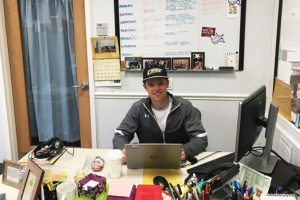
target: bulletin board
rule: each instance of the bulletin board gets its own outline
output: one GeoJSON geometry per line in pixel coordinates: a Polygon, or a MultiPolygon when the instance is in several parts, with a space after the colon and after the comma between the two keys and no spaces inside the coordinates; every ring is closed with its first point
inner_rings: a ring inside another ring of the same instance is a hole
{"type": "Polygon", "coordinates": [[[244,50],[246,0],[178,0],[174,1],[168,0],[119,0],[118,4],[120,52],[120,57],[123,62],[126,57],[146,57],[172,58],[190,57],[192,63],[192,52],[205,52],[205,65],[211,69],[217,70],[226,66],[231,66],[236,70],[243,70],[244,50]]]}

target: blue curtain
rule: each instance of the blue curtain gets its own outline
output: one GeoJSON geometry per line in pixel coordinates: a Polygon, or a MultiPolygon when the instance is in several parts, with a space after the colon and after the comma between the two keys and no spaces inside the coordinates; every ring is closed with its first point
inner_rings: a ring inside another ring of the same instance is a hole
{"type": "Polygon", "coordinates": [[[65,141],[72,142],[80,140],[79,125],[78,102],[77,91],[71,87],[77,85],[76,74],[75,51],[72,0],[19,0],[19,8],[21,28],[26,85],[30,129],[31,137],[38,137],[39,141],[45,141],[55,136],[60,138],[65,141]]]}

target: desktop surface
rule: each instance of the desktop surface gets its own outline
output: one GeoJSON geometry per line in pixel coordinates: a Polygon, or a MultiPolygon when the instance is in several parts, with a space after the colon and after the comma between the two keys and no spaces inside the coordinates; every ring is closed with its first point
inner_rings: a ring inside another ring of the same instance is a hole
{"type": "MultiPolygon", "coordinates": [[[[99,149],[79,148],[75,148],[74,152],[74,156],[73,156],[65,152],[62,156],[53,166],[56,166],[68,169],[69,170],[67,179],[73,183],[76,172],[84,167],[87,156],[100,156],[106,161],[107,161],[106,155],[112,149],[99,149]]],[[[143,184],[143,169],[128,169],[126,165],[122,165],[122,174],[120,179],[127,179],[131,180],[134,184],[138,185],[139,184],[143,184]]],[[[193,165],[187,165],[186,167],[178,169],[180,172],[182,182],[184,182],[184,179],[188,176],[187,169],[195,166],[209,161],[221,156],[227,154],[226,152],[221,152],[211,156],[210,156],[200,161],[193,165]]],[[[2,177],[0,176],[1,181],[0,184],[0,193],[6,193],[6,199],[17,199],[19,191],[18,189],[11,187],[2,183],[2,177]]],[[[107,178],[107,182],[109,183],[113,180],[110,176],[110,168],[109,163],[110,162],[105,162],[104,168],[98,172],[92,172],[96,174],[103,176],[107,178]]],[[[199,160],[212,153],[210,152],[203,152],[196,156],[199,160]]],[[[72,148],[68,148],[69,151],[72,152],[72,148]]],[[[189,163],[187,160],[187,164],[189,163]]]]}

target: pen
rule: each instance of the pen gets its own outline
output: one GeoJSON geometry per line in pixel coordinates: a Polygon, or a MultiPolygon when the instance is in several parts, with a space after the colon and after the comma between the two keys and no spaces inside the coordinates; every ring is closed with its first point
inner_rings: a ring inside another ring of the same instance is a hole
{"type": "Polygon", "coordinates": [[[184,188],[184,191],[183,189],[182,193],[184,196],[186,194],[188,190],[188,187],[187,184],[184,188]]]}
{"type": "Polygon", "coordinates": [[[193,176],[196,186],[197,189],[199,184],[198,179],[195,173],[193,173],[193,176]]]}
{"type": "Polygon", "coordinates": [[[182,193],[181,188],[179,184],[177,184],[177,186],[180,196],[182,193]]]}
{"type": "Polygon", "coordinates": [[[196,199],[195,195],[192,190],[190,186],[187,184],[187,186],[191,194],[193,199],[197,200],[197,197],[196,199]]]}
{"type": "Polygon", "coordinates": [[[243,186],[243,193],[245,193],[247,189],[247,184],[246,183],[247,181],[245,179],[243,186]]]}
{"type": "Polygon", "coordinates": [[[171,182],[170,185],[175,194],[175,195],[178,199],[182,200],[182,199],[179,193],[175,187],[174,188],[171,182]]]}
{"type": "Polygon", "coordinates": [[[250,189],[249,187],[247,191],[249,195],[252,193],[253,189],[253,187],[250,187],[250,189]]]}

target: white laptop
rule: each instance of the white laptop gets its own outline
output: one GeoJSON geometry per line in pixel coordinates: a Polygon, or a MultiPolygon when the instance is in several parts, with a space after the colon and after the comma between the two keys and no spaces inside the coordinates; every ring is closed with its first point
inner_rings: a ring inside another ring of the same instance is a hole
{"type": "Polygon", "coordinates": [[[125,144],[127,165],[127,168],[132,169],[155,168],[175,169],[180,168],[181,160],[182,144],[172,144],[152,143],[144,143],[140,144],[125,144]]]}

